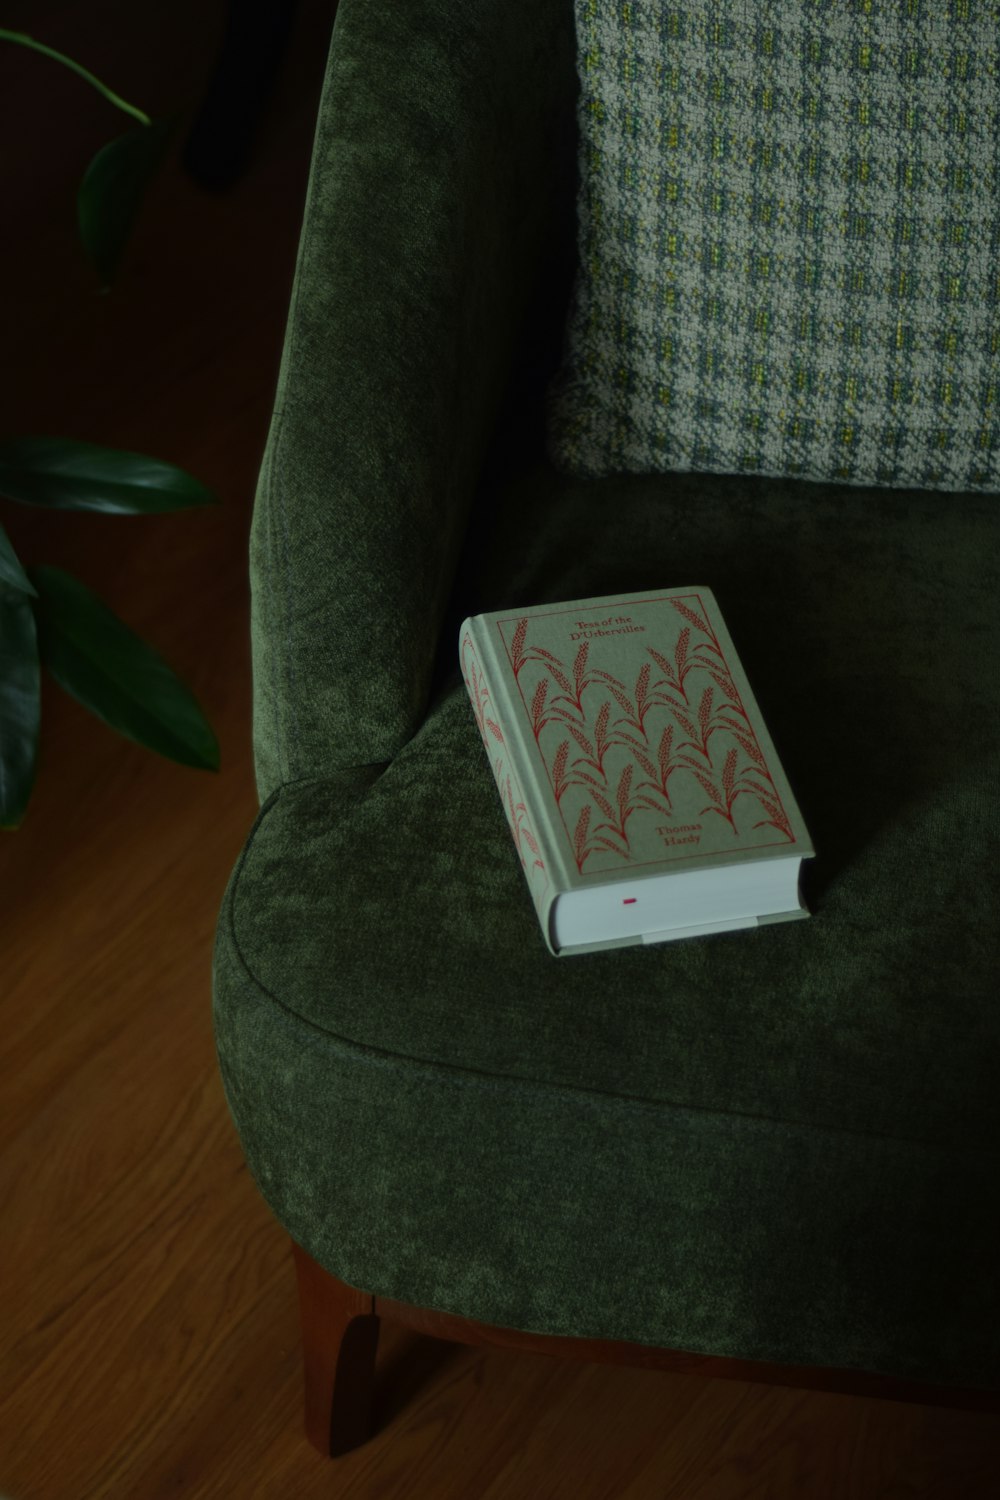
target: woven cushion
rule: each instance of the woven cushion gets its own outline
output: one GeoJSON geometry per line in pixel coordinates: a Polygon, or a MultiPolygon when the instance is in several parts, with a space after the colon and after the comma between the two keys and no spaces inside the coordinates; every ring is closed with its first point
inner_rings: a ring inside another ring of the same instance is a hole
{"type": "Polygon", "coordinates": [[[576,0],[581,98],[580,274],[564,373],[552,407],[551,450],[558,464],[583,474],[681,469],[789,475],[868,484],[993,491],[999,488],[1000,268],[998,57],[1000,6],[971,0],[760,0],[696,0],[668,6],[656,0],[576,0]]]}

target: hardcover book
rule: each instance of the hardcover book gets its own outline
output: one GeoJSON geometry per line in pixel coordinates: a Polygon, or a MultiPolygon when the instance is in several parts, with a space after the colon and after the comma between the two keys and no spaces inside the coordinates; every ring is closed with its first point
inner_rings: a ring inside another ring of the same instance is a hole
{"type": "Polygon", "coordinates": [[[460,658],[464,680],[546,943],[553,954],[563,955],[738,929],[809,915],[800,896],[801,864],[814,853],[805,825],[711,590],[695,587],[582,600],[474,616],[460,631],[460,658]]]}

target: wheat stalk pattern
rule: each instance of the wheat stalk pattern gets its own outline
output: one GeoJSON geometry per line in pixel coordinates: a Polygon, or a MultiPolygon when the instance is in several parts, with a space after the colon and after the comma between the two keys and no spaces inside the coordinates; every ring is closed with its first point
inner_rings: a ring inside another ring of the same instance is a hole
{"type": "MultiPolygon", "coordinates": [[[[629,686],[594,661],[601,655],[587,639],[566,660],[531,640],[530,618],[517,618],[508,646],[512,667],[578,870],[604,869],[630,862],[637,829],[674,814],[677,785],[693,783],[705,796],[698,815],[705,820],[723,819],[736,838],[768,827],[793,842],[793,831],[718,637],[699,599],[670,599],[678,628],[661,630],[643,649],[634,680],[629,686]],[[761,815],[754,819],[739,809],[751,801],[761,815]]],[[[496,719],[475,677],[466,677],[484,741],[496,719]]],[[[526,839],[523,803],[510,801],[508,815],[519,849],[526,839]]]]}
{"type": "Polygon", "coordinates": [[[519,859],[530,883],[540,881],[542,894],[548,883],[548,876],[535,834],[529,824],[526,806],[509,766],[507,744],[493,707],[489,692],[472,638],[467,633],[463,638],[461,652],[461,668],[483,742],[487,751],[506,817],[512,832],[519,859]]]}

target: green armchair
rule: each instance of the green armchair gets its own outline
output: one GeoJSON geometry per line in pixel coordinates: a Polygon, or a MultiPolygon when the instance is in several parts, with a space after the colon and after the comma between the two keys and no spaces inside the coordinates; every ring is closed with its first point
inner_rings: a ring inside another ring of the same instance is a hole
{"type": "Polygon", "coordinates": [[[294,1244],[303,1304],[309,1434],[324,1451],[341,1452],[364,1439],[379,1317],[394,1317],[456,1339],[1000,1409],[1000,1059],[998,498],[686,473],[578,481],[552,469],[544,454],[546,388],[558,361],[575,268],[575,79],[569,0],[418,0],[389,8],[342,0],[334,31],[275,410],[256,503],[251,547],[256,761],[261,808],[223,899],[214,966],[214,1023],[226,1092],[254,1181],[294,1244]],[[697,582],[715,590],[819,851],[807,881],[810,921],[559,960],[546,951],[457,666],[458,623],[477,611],[697,582]]]}

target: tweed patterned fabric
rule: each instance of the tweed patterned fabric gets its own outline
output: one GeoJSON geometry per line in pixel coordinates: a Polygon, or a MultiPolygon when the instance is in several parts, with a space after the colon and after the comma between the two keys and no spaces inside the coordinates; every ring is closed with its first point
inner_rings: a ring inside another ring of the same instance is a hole
{"type": "Polygon", "coordinates": [[[972,0],[616,0],[576,0],[581,133],[580,268],[563,371],[553,391],[549,444],[556,463],[579,474],[688,469],[784,475],[869,484],[984,491],[1000,490],[1000,5],[972,0]]]}

